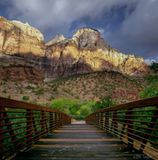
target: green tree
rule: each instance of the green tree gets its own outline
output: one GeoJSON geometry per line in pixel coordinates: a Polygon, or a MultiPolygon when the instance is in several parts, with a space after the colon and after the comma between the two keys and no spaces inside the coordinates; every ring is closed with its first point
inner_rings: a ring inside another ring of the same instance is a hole
{"type": "Polygon", "coordinates": [[[93,111],[97,111],[96,110],[105,108],[114,106],[115,104],[116,106],[116,102],[109,96],[105,96],[107,97],[102,97],[101,100],[96,103],[93,107],[93,111]]]}
{"type": "Polygon", "coordinates": [[[147,98],[151,97],[158,96],[158,84],[152,84],[148,86],[141,92],[140,93],[140,97],[143,98],[147,98]]]}
{"type": "Polygon", "coordinates": [[[146,79],[148,84],[144,89],[144,90],[139,93],[141,94],[139,94],[141,98],[147,98],[155,96],[158,96],[158,75],[154,74],[156,75],[149,75],[144,79],[146,79]]]}
{"type": "Polygon", "coordinates": [[[96,103],[92,101],[86,101],[84,102],[77,99],[61,98],[56,99],[52,100],[52,101],[50,105],[51,108],[60,110],[61,111],[67,114],[68,114],[75,119],[83,119],[91,113],[92,113],[92,106],[96,103]]]}
{"type": "Polygon", "coordinates": [[[155,73],[158,72],[158,63],[154,62],[153,62],[150,67],[152,71],[153,70],[155,73]]]}

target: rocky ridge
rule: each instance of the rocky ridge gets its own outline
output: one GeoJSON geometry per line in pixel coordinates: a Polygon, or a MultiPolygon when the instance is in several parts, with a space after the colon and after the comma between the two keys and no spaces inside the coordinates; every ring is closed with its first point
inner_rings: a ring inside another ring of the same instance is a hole
{"type": "Polygon", "coordinates": [[[83,29],[79,29],[73,36],[72,39],[63,39],[53,44],[47,45],[46,50],[46,56],[54,62],[54,63],[51,64],[51,71],[49,72],[51,76],[50,79],[53,75],[54,79],[57,75],[57,77],[71,75],[81,73],[85,73],[101,71],[113,71],[120,72],[120,73],[132,76],[144,75],[145,74],[149,71],[148,67],[145,63],[143,58],[134,56],[135,55],[126,55],[110,47],[104,40],[101,36],[101,34],[96,30],[89,28],[81,28],[83,29]]]}
{"type": "Polygon", "coordinates": [[[101,35],[97,30],[89,28],[84,28],[80,29],[73,35],[72,39],[67,39],[63,36],[59,35],[49,42],[45,44],[43,36],[41,32],[28,24],[23,23],[18,21],[9,21],[1,16],[0,18],[0,58],[1,62],[0,66],[4,68],[7,61],[7,66],[14,67],[16,66],[33,67],[44,75],[47,80],[78,74],[82,74],[95,72],[102,71],[114,71],[119,72],[125,75],[137,76],[146,74],[149,70],[147,65],[145,63],[143,58],[132,55],[126,55],[110,47],[104,40],[101,35]]]}
{"type": "Polygon", "coordinates": [[[44,43],[44,39],[42,33],[38,30],[33,27],[32,27],[27,23],[25,24],[21,22],[17,21],[9,21],[6,19],[2,17],[0,17],[0,52],[9,55],[20,55],[31,54],[39,56],[44,56],[44,50],[45,46],[44,43]]]}

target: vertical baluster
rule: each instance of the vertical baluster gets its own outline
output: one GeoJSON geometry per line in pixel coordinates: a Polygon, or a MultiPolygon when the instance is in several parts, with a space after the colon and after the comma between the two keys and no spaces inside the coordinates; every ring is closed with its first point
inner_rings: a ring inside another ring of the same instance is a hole
{"type": "Polygon", "coordinates": [[[104,127],[107,132],[109,131],[109,112],[105,112],[105,126],[104,127]]]}
{"type": "Polygon", "coordinates": [[[97,114],[98,121],[97,122],[97,126],[100,126],[100,113],[97,114]]]}
{"type": "Polygon", "coordinates": [[[127,131],[128,141],[128,145],[129,147],[133,146],[133,138],[132,140],[133,136],[133,120],[131,119],[133,119],[132,115],[133,115],[132,109],[128,109],[127,113],[126,111],[126,115],[127,121],[126,119],[127,123],[127,131]]]}
{"type": "MultiPolygon", "coordinates": [[[[33,111],[32,114],[32,118],[33,124],[34,134],[37,135],[38,133],[35,120],[33,111]]],[[[39,137],[35,138],[38,139],[38,138],[39,137]]]]}
{"type": "Polygon", "coordinates": [[[44,117],[44,111],[41,111],[41,134],[44,134],[45,132],[44,117]]]}
{"type": "Polygon", "coordinates": [[[100,116],[100,128],[103,129],[103,113],[101,111],[100,116]]]}
{"type": "Polygon", "coordinates": [[[58,119],[57,114],[55,111],[54,118],[54,126],[56,130],[57,126],[57,122],[58,121],[57,117],[58,119]]]}
{"type": "Polygon", "coordinates": [[[125,113],[125,117],[121,118],[123,119],[122,122],[123,123],[122,128],[120,134],[120,138],[123,139],[125,131],[127,124],[126,125],[127,121],[127,117],[128,119],[126,111],[124,111],[125,113]]]}
{"type": "Polygon", "coordinates": [[[59,113],[59,118],[60,116],[59,121],[59,125],[62,126],[63,124],[62,113],[59,113]]]}
{"type": "Polygon", "coordinates": [[[157,124],[152,122],[157,122],[158,116],[157,118],[158,112],[158,107],[157,105],[156,109],[153,114],[152,117],[151,121],[149,122],[146,132],[148,132],[144,134],[144,138],[146,139],[142,140],[142,142],[141,146],[139,150],[142,151],[143,151],[148,141],[147,141],[150,137],[151,132],[152,134],[152,129],[154,129],[157,124]]]}
{"type": "Polygon", "coordinates": [[[118,129],[117,116],[117,111],[114,111],[112,116],[112,120],[111,131],[115,133],[116,135],[118,133],[118,129]]]}
{"type": "MultiPolygon", "coordinates": [[[[3,141],[3,135],[4,137],[3,132],[3,128],[4,122],[3,124],[4,120],[0,120],[0,159],[2,159],[4,155],[3,154],[3,148],[4,150],[3,141]]],[[[1,110],[0,114],[0,118],[3,119],[4,117],[4,112],[3,114],[4,110],[5,112],[4,107],[0,106],[0,110],[1,110]]]]}
{"type": "Polygon", "coordinates": [[[59,113],[56,113],[56,128],[60,127],[59,126],[59,113]]]}
{"type": "Polygon", "coordinates": [[[99,113],[96,113],[95,115],[96,119],[95,124],[98,128],[99,122],[99,113]]]}
{"type": "Polygon", "coordinates": [[[96,121],[96,114],[94,113],[91,118],[92,118],[92,124],[95,125],[96,121]]]}
{"type": "Polygon", "coordinates": [[[53,113],[51,111],[49,114],[49,132],[51,133],[53,130],[53,113]]]}
{"type": "Polygon", "coordinates": [[[33,141],[32,137],[33,139],[33,121],[32,116],[33,118],[32,110],[28,109],[26,113],[26,119],[27,123],[26,130],[26,139],[27,137],[26,143],[30,145],[33,141]]]}
{"type": "MultiPolygon", "coordinates": [[[[14,145],[15,147],[16,145],[16,141],[15,143],[16,137],[14,131],[12,127],[12,123],[8,117],[8,116],[7,112],[4,112],[3,115],[5,119],[5,124],[8,124],[6,125],[7,127],[9,135],[10,133],[11,140],[14,145]]],[[[16,150],[16,147],[15,148],[16,150]]]]}
{"type": "Polygon", "coordinates": [[[48,112],[44,112],[44,123],[45,127],[45,131],[47,134],[49,130],[48,125],[49,125],[48,118],[48,112]]]}
{"type": "Polygon", "coordinates": [[[102,127],[103,131],[105,127],[105,114],[106,113],[102,112],[102,127]]]}
{"type": "Polygon", "coordinates": [[[67,116],[68,120],[68,124],[71,124],[71,118],[67,116]]]}

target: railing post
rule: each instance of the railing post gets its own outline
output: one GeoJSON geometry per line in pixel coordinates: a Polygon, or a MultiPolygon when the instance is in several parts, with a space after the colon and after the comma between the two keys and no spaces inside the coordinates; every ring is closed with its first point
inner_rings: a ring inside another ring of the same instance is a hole
{"type": "Polygon", "coordinates": [[[52,127],[53,125],[52,132],[55,128],[55,112],[53,112],[52,115],[52,124],[53,122],[52,127]]]}
{"type": "Polygon", "coordinates": [[[132,114],[132,109],[128,109],[126,113],[127,125],[127,129],[128,143],[129,147],[133,146],[133,138],[132,140],[133,136],[133,122],[132,117],[133,119],[132,114]]]}
{"type": "Polygon", "coordinates": [[[28,148],[42,136],[47,132],[57,127],[67,123],[70,123],[70,117],[59,111],[44,107],[34,104],[30,104],[25,102],[13,100],[1,97],[0,98],[0,159],[7,159],[13,156],[20,151],[28,148]]]}
{"type": "Polygon", "coordinates": [[[107,132],[109,132],[109,112],[105,112],[105,123],[104,127],[107,132]]]}
{"type": "Polygon", "coordinates": [[[67,124],[71,124],[71,118],[67,116],[66,119],[67,117],[67,124]]]}
{"type": "Polygon", "coordinates": [[[158,117],[157,118],[158,113],[158,106],[156,106],[157,109],[155,110],[152,116],[152,118],[148,125],[147,132],[144,136],[144,138],[147,140],[143,140],[141,146],[140,147],[140,151],[143,151],[147,142],[148,142],[147,139],[149,139],[150,136],[149,136],[152,131],[152,129],[154,129],[156,125],[156,123],[153,123],[157,121],[158,117]]]}
{"type": "Polygon", "coordinates": [[[45,130],[47,134],[49,131],[49,127],[48,129],[49,121],[48,123],[49,117],[46,116],[48,116],[46,111],[45,113],[44,111],[44,120],[45,124],[44,122],[45,126],[45,130]]]}
{"type": "Polygon", "coordinates": [[[100,114],[99,119],[100,119],[99,124],[99,126],[102,130],[103,128],[103,113],[101,111],[100,113],[99,116],[100,114]]]}
{"type": "MultiPolygon", "coordinates": [[[[96,114],[94,112],[91,118],[92,120],[92,124],[95,125],[96,121],[96,114]]],[[[90,121],[91,121],[91,120],[90,119],[90,121]]],[[[90,124],[91,124],[91,123],[90,122],[90,124]]]]}
{"type": "Polygon", "coordinates": [[[53,113],[51,111],[49,114],[49,132],[52,133],[53,129],[53,113]]]}
{"type": "Polygon", "coordinates": [[[59,120],[59,113],[56,114],[57,117],[55,118],[57,118],[56,125],[58,129],[60,125],[59,120]]]}
{"type": "Polygon", "coordinates": [[[38,140],[39,138],[39,136],[37,136],[38,133],[35,120],[33,112],[32,113],[32,118],[33,124],[34,134],[38,137],[34,138],[38,140]]]}
{"type": "MultiPolygon", "coordinates": [[[[5,119],[5,124],[8,124],[6,125],[8,130],[9,130],[9,135],[10,133],[11,140],[14,145],[15,146],[16,146],[16,141],[15,143],[16,137],[14,133],[14,131],[12,127],[12,122],[10,121],[6,112],[5,113],[4,111],[3,116],[5,119]]],[[[15,148],[16,148],[17,147],[15,147],[15,148]]]]}
{"type": "Polygon", "coordinates": [[[54,127],[55,129],[59,126],[57,126],[58,120],[57,113],[55,111],[54,118],[54,127]]]}
{"type": "Polygon", "coordinates": [[[41,111],[41,131],[43,134],[48,133],[48,129],[47,124],[46,116],[44,111],[41,111]]]}
{"type": "Polygon", "coordinates": [[[112,119],[111,130],[112,132],[117,133],[118,129],[117,116],[117,111],[113,111],[112,119]]]}
{"type": "Polygon", "coordinates": [[[95,124],[98,128],[99,122],[99,113],[96,113],[95,116],[96,122],[95,120],[95,124]]]}
{"type": "Polygon", "coordinates": [[[59,113],[59,127],[63,125],[62,122],[63,124],[62,114],[63,113],[59,113]]]}
{"type": "MultiPolygon", "coordinates": [[[[5,121],[1,120],[0,121],[0,127],[1,125],[0,130],[0,159],[2,159],[4,155],[3,154],[4,147],[3,144],[3,127],[4,123],[3,122],[5,121]]],[[[5,107],[0,106],[0,110],[1,110],[0,114],[0,118],[3,119],[3,112],[5,111],[4,108],[5,107]]]]}
{"type": "Polygon", "coordinates": [[[31,145],[32,144],[33,132],[33,120],[32,116],[33,118],[32,110],[28,109],[26,112],[27,125],[26,130],[26,139],[27,137],[26,143],[30,145],[31,145]],[[31,144],[30,143],[31,141],[31,144]]]}

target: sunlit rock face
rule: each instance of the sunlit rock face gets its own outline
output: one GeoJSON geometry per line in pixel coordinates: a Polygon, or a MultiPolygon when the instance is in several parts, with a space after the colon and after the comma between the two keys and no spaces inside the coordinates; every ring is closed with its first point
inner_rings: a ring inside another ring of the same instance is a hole
{"type": "Polygon", "coordinates": [[[145,63],[143,58],[134,56],[135,55],[126,55],[110,47],[104,40],[101,36],[101,34],[96,30],[88,28],[83,28],[79,30],[73,35],[72,39],[61,39],[55,43],[46,46],[46,56],[51,60],[50,67],[50,71],[46,73],[48,77],[55,77],[71,75],[80,73],[86,73],[100,71],[116,71],[125,74],[134,76],[138,75],[140,76],[145,74],[149,71],[148,67],[145,63]]]}
{"type": "Polygon", "coordinates": [[[45,46],[49,46],[64,40],[67,39],[62,35],[56,35],[56,37],[51,40],[45,44],[47,45],[45,46]]]}
{"type": "Polygon", "coordinates": [[[74,40],[79,49],[88,50],[95,50],[100,49],[107,50],[109,47],[102,37],[101,36],[101,35],[97,30],[89,28],[84,28],[80,29],[73,35],[72,40],[74,40]]]}
{"type": "Polygon", "coordinates": [[[9,21],[6,19],[2,17],[0,17],[0,75],[1,75],[0,79],[23,80],[41,81],[44,77],[44,73],[41,69],[41,64],[45,55],[45,47],[44,40],[43,36],[40,31],[32,27],[28,24],[27,23],[25,24],[21,22],[17,21],[9,21]]]}
{"type": "MultiPolygon", "coordinates": [[[[116,50],[109,46],[107,42],[103,39],[101,35],[97,30],[89,28],[81,28],[73,35],[71,39],[68,39],[61,35],[56,36],[55,38],[45,44],[43,36],[41,32],[37,29],[27,24],[17,21],[10,21],[0,16],[0,61],[3,66],[7,66],[12,67],[16,70],[17,66],[29,67],[34,68],[42,74],[45,79],[53,79],[78,74],[82,74],[95,72],[106,71],[115,71],[124,74],[124,75],[139,76],[146,74],[149,70],[147,65],[145,63],[143,58],[132,55],[126,55],[116,50]]],[[[27,70],[31,72],[31,70],[27,70]]]]}
{"type": "Polygon", "coordinates": [[[39,56],[43,56],[44,54],[44,48],[45,48],[43,36],[39,30],[38,30],[26,23],[25,25],[24,23],[17,21],[9,21],[6,19],[2,17],[0,17],[0,52],[10,55],[25,54],[31,54],[39,56]]]}

